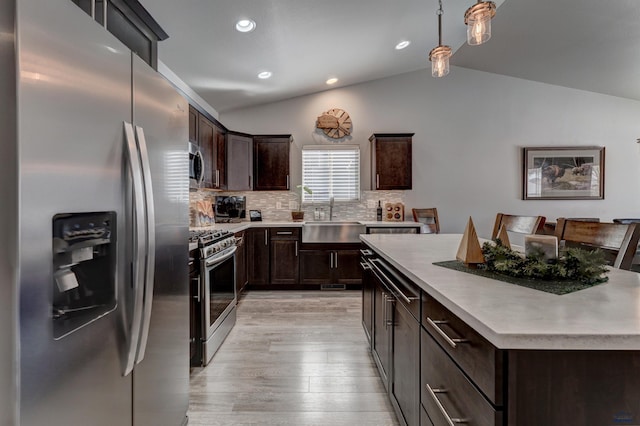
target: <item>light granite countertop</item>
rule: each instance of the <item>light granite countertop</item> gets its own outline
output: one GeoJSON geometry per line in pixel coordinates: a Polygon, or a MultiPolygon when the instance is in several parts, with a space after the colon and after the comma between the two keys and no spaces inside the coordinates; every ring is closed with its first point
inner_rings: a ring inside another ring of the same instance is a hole
{"type": "MultiPolygon", "coordinates": [[[[208,227],[189,228],[195,230],[217,229],[228,230],[232,232],[238,232],[249,228],[272,227],[302,227],[305,222],[281,221],[257,221],[259,222],[241,221],[243,222],[229,223],[216,223],[208,227]]],[[[367,227],[420,227],[421,223],[409,221],[396,222],[374,221],[361,221],[353,220],[367,227]]],[[[333,222],[338,223],[342,221],[337,220],[333,222]]],[[[327,223],[332,223],[329,221],[323,221],[327,223]]]]}
{"type": "Polygon", "coordinates": [[[611,268],[608,282],[565,295],[556,295],[437,266],[431,263],[455,259],[462,234],[422,234],[418,235],[394,234],[369,234],[360,236],[362,241],[433,297],[472,327],[498,348],[505,349],[576,350],[640,350],[640,274],[611,268]]]}

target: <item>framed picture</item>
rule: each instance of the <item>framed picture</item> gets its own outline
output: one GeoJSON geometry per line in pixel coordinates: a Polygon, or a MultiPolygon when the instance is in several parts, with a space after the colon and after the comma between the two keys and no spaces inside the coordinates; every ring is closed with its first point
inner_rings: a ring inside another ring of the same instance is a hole
{"type": "Polygon", "coordinates": [[[578,200],[599,199],[604,199],[604,182],[605,148],[594,146],[576,146],[572,147],[524,147],[523,152],[523,200],[540,199],[578,200]]]}

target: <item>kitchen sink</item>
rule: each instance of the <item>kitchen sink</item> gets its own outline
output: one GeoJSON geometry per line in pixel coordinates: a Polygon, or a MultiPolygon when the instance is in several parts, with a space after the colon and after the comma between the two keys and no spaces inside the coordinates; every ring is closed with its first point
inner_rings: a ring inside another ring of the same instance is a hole
{"type": "Polygon", "coordinates": [[[365,225],[359,223],[354,221],[321,221],[319,222],[312,221],[305,222],[302,228],[302,243],[360,243],[359,235],[366,232],[365,225]]]}

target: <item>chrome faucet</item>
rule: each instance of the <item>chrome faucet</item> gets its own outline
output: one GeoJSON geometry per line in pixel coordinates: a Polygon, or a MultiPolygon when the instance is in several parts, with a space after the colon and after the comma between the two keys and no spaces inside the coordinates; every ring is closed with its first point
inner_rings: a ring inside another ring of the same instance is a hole
{"type": "Polygon", "coordinates": [[[334,198],[333,196],[332,196],[331,195],[329,202],[329,221],[332,221],[333,217],[334,198]]]}

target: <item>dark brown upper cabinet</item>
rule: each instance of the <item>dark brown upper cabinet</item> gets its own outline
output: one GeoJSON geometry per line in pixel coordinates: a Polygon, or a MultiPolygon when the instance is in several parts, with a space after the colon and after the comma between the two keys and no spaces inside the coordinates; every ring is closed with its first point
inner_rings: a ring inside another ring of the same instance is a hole
{"type": "Polygon", "coordinates": [[[290,145],[292,141],[291,135],[259,135],[254,137],[254,153],[253,157],[254,175],[254,181],[253,190],[290,190],[290,177],[289,173],[290,161],[290,145]]]}
{"type": "Polygon", "coordinates": [[[214,178],[215,174],[214,167],[216,163],[217,150],[215,149],[214,142],[215,133],[213,123],[204,116],[200,115],[198,122],[198,143],[203,160],[204,172],[204,178],[202,184],[203,188],[214,188],[214,178]]]}
{"type": "Polygon", "coordinates": [[[231,131],[227,133],[227,186],[229,191],[251,191],[253,188],[253,138],[249,135],[231,131]]]}
{"type": "MultiPolygon", "coordinates": [[[[203,188],[214,189],[226,189],[226,142],[225,138],[226,130],[217,123],[213,122],[204,115],[199,113],[197,123],[197,138],[199,147],[203,157],[204,163],[205,176],[203,184],[203,188]]],[[[190,134],[191,132],[191,122],[190,124],[190,134]]]]}
{"type": "Polygon", "coordinates": [[[372,190],[405,190],[412,189],[412,137],[415,133],[374,133],[369,139],[371,143],[371,186],[372,190]]]}
{"type": "Polygon", "coordinates": [[[199,114],[197,110],[191,105],[189,105],[189,141],[198,144],[198,118],[199,114]]]}

